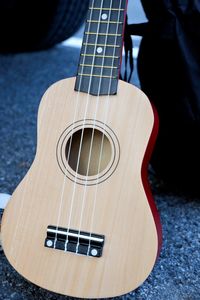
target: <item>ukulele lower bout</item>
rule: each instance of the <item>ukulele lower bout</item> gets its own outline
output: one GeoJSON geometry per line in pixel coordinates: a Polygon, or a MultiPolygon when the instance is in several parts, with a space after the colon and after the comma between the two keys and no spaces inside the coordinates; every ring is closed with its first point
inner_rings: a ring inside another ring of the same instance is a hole
{"type": "Polygon", "coordinates": [[[38,135],[36,156],[30,169],[13,194],[4,213],[2,223],[2,239],[4,251],[9,261],[16,270],[28,280],[41,287],[57,293],[80,298],[101,298],[118,296],[127,293],[140,285],[149,275],[155,263],[159,245],[158,222],[155,218],[149,204],[149,198],[144,189],[141,171],[146,151],[154,125],[154,115],[148,99],[140,90],[126,83],[119,81],[118,95],[97,97],[74,91],[75,78],[71,78],[57,83],[50,87],[44,95],[40,105],[38,117],[38,135]],[[106,136],[102,167],[97,167],[99,153],[96,149],[92,155],[92,166],[87,177],[87,167],[88,157],[86,153],[91,140],[91,129],[95,120],[96,124],[95,148],[100,143],[105,124],[106,136]],[[74,176],[77,159],[77,146],[80,140],[80,131],[84,118],[88,101],[86,133],[77,182],[74,176]],[[74,132],[76,136],[71,158],[67,156],[77,102],[78,106],[75,120],[77,127],[74,132]],[[105,117],[107,108],[109,112],[105,122],[105,117]],[[98,103],[98,109],[95,117],[95,110],[98,103]]]}

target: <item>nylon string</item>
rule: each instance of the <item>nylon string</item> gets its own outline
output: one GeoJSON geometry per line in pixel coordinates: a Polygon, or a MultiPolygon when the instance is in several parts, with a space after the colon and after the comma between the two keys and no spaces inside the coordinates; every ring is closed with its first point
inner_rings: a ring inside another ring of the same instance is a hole
{"type": "MultiPolygon", "coordinates": [[[[83,198],[82,202],[81,213],[79,228],[78,237],[77,249],[78,251],[79,243],[79,239],[81,228],[83,217],[84,210],[85,206],[87,188],[88,178],[90,167],[91,158],[93,145],[94,135],[96,123],[96,118],[98,110],[99,104],[100,94],[102,82],[103,68],[105,59],[107,40],[108,42],[108,35],[110,26],[111,14],[111,10],[113,2],[113,0],[112,0],[110,4],[109,15],[108,19],[108,23],[106,27],[106,33],[104,46],[103,53],[103,57],[102,61],[100,78],[99,83],[96,104],[95,112],[94,117],[94,124],[93,124],[91,140],[90,144],[88,161],[87,165],[86,178],[84,186],[83,198]]],[[[88,249],[87,255],[89,255],[89,246],[88,249]]]]}
{"type": "MultiPolygon", "coordinates": [[[[87,96],[87,100],[84,116],[83,123],[82,127],[83,125],[81,136],[79,147],[77,163],[76,167],[75,178],[73,186],[73,190],[71,202],[70,212],[68,224],[68,232],[70,227],[71,222],[73,207],[75,196],[76,189],[77,185],[78,172],[80,161],[81,152],[82,148],[84,132],[84,127],[86,123],[86,119],[88,108],[88,107],[90,96],[89,92],[90,92],[92,80],[93,68],[94,70],[95,55],[98,38],[99,31],[100,27],[100,21],[102,13],[103,7],[103,1],[101,1],[101,4],[99,17],[97,30],[97,34],[95,40],[95,44],[94,48],[92,64],[89,83],[87,96]]],[[[77,242],[76,253],[78,253],[78,244],[77,242]]],[[[66,244],[66,249],[67,247],[68,239],[67,237],[66,244]]]]}
{"type": "MultiPolygon", "coordinates": [[[[75,109],[72,126],[72,135],[70,139],[70,142],[67,155],[67,162],[69,162],[69,158],[70,158],[72,144],[73,138],[73,131],[75,127],[75,122],[77,118],[78,106],[79,101],[80,89],[82,81],[82,76],[80,76],[79,85],[76,98],[76,104],[75,109]]],[[[54,249],[56,246],[57,238],[57,234],[60,221],[64,198],[64,193],[66,186],[66,180],[67,176],[66,171],[68,170],[65,170],[64,174],[64,178],[62,186],[60,203],[59,208],[57,220],[56,232],[54,244],[54,249]]],[[[81,69],[81,75],[83,72],[86,56],[86,48],[85,46],[84,52],[83,61],[81,69]]],[[[94,3],[95,0],[92,0],[91,10],[90,13],[89,18],[91,19],[93,13],[94,3]]],[[[73,204],[71,201],[70,210],[70,215],[71,213],[73,204]]],[[[89,36],[87,34],[86,39],[86,43],[88,43],[89,36]]],[[[90,30],[91,24],[90,22],[87,29],[90,30]]],[[[67,243],[65,243],[65,250],[66,252],[67,243]]],[[[69,232],[69,227],[66,229],[68,230],[67,233],[69,232]]],[[[67,241],[68,243],[68,239],[67,237],[67,241]]]]}
{"type": "MultiPolygon", "coordinates": [[[[91,238],[92,233],[92,229],[94,225],[94,221],[95,211],[97,199],[97,194],[99,183],[99,178],[98,176],[95,190],[95,194],[93,207],[91,221],[90,236],[91,238]]],[[[107,102],[105,115],[104,126],[103,131],[104,129],[104,133],[106,129],[106,124],[108,119],[108,115],[110,104],[109,98],[110,99],[111,83],[112,81],[110,77],[109,86],[109,93],[107,97],[107,102]]],[[[98,168],[98,174],[100,173],[100,169],[101,165],[103,151],[104,139],[105,134],[103,134],[102,137],[100,153],[99,157],[98,168]]],[[[114,45],[117,45],[117,34],[119,29],[120,15],[120,11],[119,9],[118,16],[118,23],[115,34],[115,40],[114,45]]],[[[112,68],[110,74],[111,76],[114,65],[115,47],[114,49],[113,52],[112,64],[112,68]]],[[[91,240],[89,240],[88,253],[89,255],[89,252],[91,244],[91,240]]],[[[122,1],[124,0],[120,0],[120,9],[122,6],[122,1]]]]}

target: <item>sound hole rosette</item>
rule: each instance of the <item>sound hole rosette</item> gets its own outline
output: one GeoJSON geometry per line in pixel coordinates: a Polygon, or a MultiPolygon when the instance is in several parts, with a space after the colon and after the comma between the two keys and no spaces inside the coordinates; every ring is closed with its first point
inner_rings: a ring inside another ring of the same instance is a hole
{"type": "Polygon", "coordinates": [[[119,162],[120,156],[120,147],[118,139],[116,135],[110,127],[99,121],[90,119],[85,120],[80,120],[69,126],[63,131],[58,141],[56,149],[56,156],[59,167],[62,172],[67,178],[76,183],[82,185],[94,185],[99,184],[105,181],[113,174],[116,169],[119,162]],[[66,147],[69,140],[71,136],[84,128],[88,128],[97,130],[104,134],[110,143],[111,149],[111,156],[110,160],[105,169],[98,174],[90,176],[85,176],[75,172],[69,164],[67,160],[66,153],[66,147]]]}

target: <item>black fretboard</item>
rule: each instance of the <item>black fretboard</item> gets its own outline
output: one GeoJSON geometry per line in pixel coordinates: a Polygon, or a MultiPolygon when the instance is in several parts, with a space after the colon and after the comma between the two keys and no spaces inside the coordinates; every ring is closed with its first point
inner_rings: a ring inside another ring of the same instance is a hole
{"type": "Polygon", "coordinates": [[[90,0],[85,29],[79,64],[75,87],[75,90],[88,93],[94,95],[112,95],[117,93],[117,89],[119,76],[123,39],[123,33],[126,11],[126,0],[90,0]]]}

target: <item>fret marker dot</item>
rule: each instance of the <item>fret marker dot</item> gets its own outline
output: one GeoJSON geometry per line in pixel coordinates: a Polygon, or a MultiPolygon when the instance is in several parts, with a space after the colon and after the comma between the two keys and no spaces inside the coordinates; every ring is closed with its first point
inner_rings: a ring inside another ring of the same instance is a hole
{"type": "Polygon", "coordinates": [[[102,15],[102,20],[106,20],[108,17],[109,16],[105,13],[103,14],[102,15]]]}
{"type": "Polygon", "coordinates": [[[92,256],[96,256],[98,253],[99,252],[95,249],[91,249],[93,250],[91,252],[92,256]]]}
{"type": "Polygon", "coordinates": [[[50,240],[47,241],[47,246],[50,247],[52,247],[53,246],[53,242],[50,240]]]}
{"type": "Polygon", "coordinates": [[[99,53],[99,54],[103,52],[103,48],[102,47],[98,47],[97,49],[97,53],[99,53]]]}

